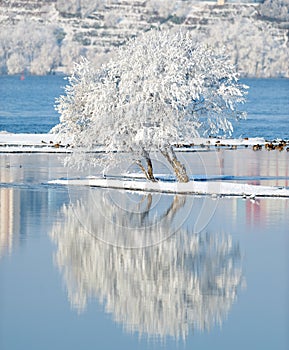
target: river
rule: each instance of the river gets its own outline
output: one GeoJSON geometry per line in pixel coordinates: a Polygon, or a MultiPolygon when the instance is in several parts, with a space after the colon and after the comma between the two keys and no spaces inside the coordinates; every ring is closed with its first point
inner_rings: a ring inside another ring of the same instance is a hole
{"type": "MultiPolygon", "coordinates": [[[[237,349],[288,349],[289,345],[289,253],[289,199],[271,198],[249,198],[173,195],[50,185],[49,180],[64,177],[81,176],[82,172],[65,168],[63,164],[64,155],[48,154],[0,154],[0,309],[0,347],[4,350],[31,349],[237,349]]],[[[63,77],[27,77],[24,82],[17,77],[1,77],[0,129],[12,132],[47,132],[57,122],[58,117],[53,108],[54,98],[60,94],[63,77]]],[[[183,154],[184,159],[190,166],[190,173],[195,175],[206,174],[248,183],[289,187],[289,152],[239,149],[183,154]]],[[[288,80],[251,80],[245,82],[252,87],[248,105],[248,120],[235,129],[236,135],[289,138],[288,117],[288,80]]]]}

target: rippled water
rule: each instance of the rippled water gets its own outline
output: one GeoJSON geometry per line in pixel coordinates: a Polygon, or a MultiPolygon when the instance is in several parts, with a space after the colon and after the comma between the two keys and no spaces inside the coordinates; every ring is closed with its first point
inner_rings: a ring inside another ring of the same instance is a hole
{"type": "MultiPolygon", "coordinates": [[[[248,199],[236,198],[212,198],[208,196],[180,196],[48,185],[48,181],[56,178],[82,176],[92,172],[88,169],[84,174],[63,167],[63,155],[43,154],[0,154],[0,348],[4,350],[31,349],[264,349],[289,349],[289,272],[289,199],[267,198],[248,199]]],[[[240,149],[180,154],[191,176],[197,179],[206,178],[266,185],[289,187],[289,152],[267,151],[254,152],[249,149],[240,149]]],[[[17,77],[0,77],[0,129],[15,132],[47,132],[59,119],[52,105],[65,82],[61,76],[48,77],[27,77],[23,82],[17,77]]],[[[288,80],[248,80],[251,90],[248,103],[249,119],[239,124],[235,135],[289,138],[288,117],[288,80]]],[[[168,168],[156,154],[154,158],[157,173],[168,173],[168,168]]]]}

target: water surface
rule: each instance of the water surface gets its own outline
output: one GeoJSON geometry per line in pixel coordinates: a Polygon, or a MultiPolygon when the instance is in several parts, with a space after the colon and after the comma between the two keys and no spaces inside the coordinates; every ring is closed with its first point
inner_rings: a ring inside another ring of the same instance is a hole
{"type": "MultiPolygon", "coordinates": [[[[0,154],[0,348],[4,350],[31,349],[240,349],[273,349],[284,350],[289,348],[289,254],[289,199],[259,198],[253,200],[240,198],[212,198],[208,196],[180,196],[49,185],[48,181],[56,178],[83,176],[94,173],[89,170],[79,172],[63,167],[63,155],[43,154],[0,154]]],[[[237,149],[180,154],[192,178],[197,180],[210,179],[276,186],[289,186],[289,152],[237,149]]],[[[53,106],[55,97],[59,96],[66,82],[59,76],[18,78],[1,76],[0,81],[0,129],[12,132],[45,133],[59,121],[53,106]]],[[[247,104],[248,120],[235,125],[235,137],[243,136],[273,138],[289,138],[288,94],[289,80],[259,80],[249,79],[244,82],[251,86],[247,104]]],[[[156,171],[161,174],[170,172],[168,166],[159,155],[153,155],[156,171]]],[[[135,169],[124,163],[122,169],[114,169],[114,174],[135,169]]]]}
{"type": "MultiPolygon", "coordinates": [[[[20,80],[20,76],[0,76],[0,131],[3,130],[16,133],[47,133],[53,126],[59,122],[59,115],[54,109],[55,100],[59,95],[64,93],[64,87],[67,83],[63,76],[55,75],[56,76],[27,76],[24,80],[20,80]]],[[[248,117],[246,121],[235,122],[233,137],[264,137],[270,140],[277,138],[282,138],[289,139],[289,117],[288,113],[289,109],[289,79],[243,79],[242,81],[250,87],[248,91],[247,103],[241,108],[248,112],[248,117]]]]}
{"type": "MultiPolygon", "coordinates": [[[[73,174],[62,166],[61,158],[54,155],[1,155],[0,277],[1,281],[0,294],[0,349],[73,349],[98,347],[104,349],[172,349],[179,348],[218,349],[271,348],[288,349],[289,304],[288,251],[289,246],[288,225],[289,200],[264,198],[253,200],[238,198],[218,198],[190,196],[179,196],[47,185],[48,180],[73,174]]],[[[234,162],[234,152],[228,150],[223,153],[223,175],[246,175],[249,164],[254,163],[256,153],[250,150],[243,150],[247,164],[240,173],[234,162]]],[[[276,185],[277,172],[289,165],[283,153],[278,153],[279,157],[270,171],[276,185]]],[[[251,172],[257,179],[266,170],[266,153],[260,152],[260,167],[251,172]]],[[[210,158],[195,168],[197,173],[214,168],[214,160],[210,158]]]]}

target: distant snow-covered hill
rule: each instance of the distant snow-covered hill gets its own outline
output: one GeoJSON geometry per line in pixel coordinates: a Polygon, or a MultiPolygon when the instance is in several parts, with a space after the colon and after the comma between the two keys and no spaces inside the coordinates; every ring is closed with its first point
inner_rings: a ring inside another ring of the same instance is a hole
{"type": "Polygon", "coordinates": [[[123,44],[131,37],[155,27],[189,30],[197,41],[203,41],[215,46],[226,47],[228,54],[244,76],[271,77],[278,76],[289,77],[288,60],[288,33],[289,23],[285,13],[288,0],[276,0],[273,8],[270,0],[266,0],[264,4],[246,2],[241,4],[237,2],[220,5],[213,1],[169,0],[25,0],[3,0],[0,4],[0,73],[5,74],[15,74],[25,71],[35,74],[47,74],[59,71],[69,73],[75,61],[81,56],[85,56],[95,64],[99,65],[114,53],[115,48],[123,44]],[[276,7],[276,2],[281,4],[276,7]]]}

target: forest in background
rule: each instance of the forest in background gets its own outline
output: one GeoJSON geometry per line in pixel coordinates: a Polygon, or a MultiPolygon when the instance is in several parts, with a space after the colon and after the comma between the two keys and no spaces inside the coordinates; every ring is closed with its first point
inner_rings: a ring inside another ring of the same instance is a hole
{"type": "Polygon", "coordinates": [[[232,63],[236,65],[242,76],[251,77],[289,77],[288,66],[289,0],[267,0],[263,3],[227,3],[221,6],[214,2],[182,0],[72,0],[2,0],[0,4],[0,74],[17,74],[22,73],[39,75],[52,74],[59,72],[70,73],[74,63],[82,56],[90,60],[95,66],[99,66],[114,54],[116,47],[124,44],[128,39],[152,28],[160,27],[166,29],[190,31],[196,42],[201,42],[215,47],[224,48],[232,63]]]}

